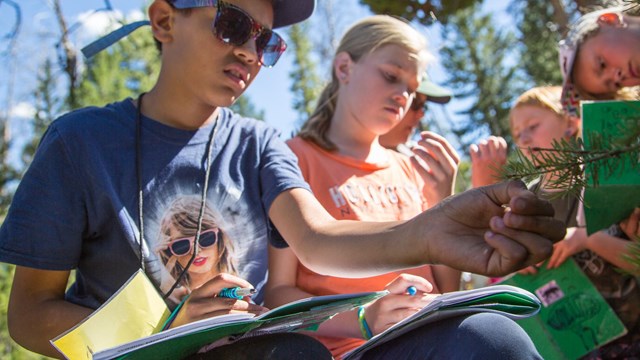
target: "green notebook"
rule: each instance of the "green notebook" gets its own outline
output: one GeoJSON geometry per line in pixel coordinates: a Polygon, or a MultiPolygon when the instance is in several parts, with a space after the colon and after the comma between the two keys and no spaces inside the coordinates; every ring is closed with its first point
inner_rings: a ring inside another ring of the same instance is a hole
{"type": "MultiPolygon", "coordinates": [[[[588,185],[585,190],[584,198],[585,202],[585,214],[588,234],[592,234],[624,219],[632,212],[635,207],[640,207],[640,169],[636,150],[635,157],[628,154],[621,156],[619,166],[616,171],[609,175],[605,167],[600,167],[596,172],[592,166],[585,167],[585,173],[588,185]],[[594,186],[594,178],[598,178],[598,186],[594,186]]],[[[583,120],[583,133],[585,149],[593,149],[594,135],[601,135],[604,143],[610,143],[614,139],[627,135],[623,129],[629,128],[628,122],[638,122],[640,118],[640,101],[582,101],[581,106],[581,112],[583,120]]],[[[640,139],[636,139],[636,144],[640,139]]]]}
{"type": "Polygon", "coordinates": [[[160,332],[108,349],[93,354],[93,360],[108,359],[152,359],[157,360],[168,359],[177,359],[196,352],[202,347],[216,342],[220,344],[249,336],[279,332],[285,332],[311,328],[341,312],[348,311],[386,295],[387,291],[320,296],[300,300],[281,306],[261,315],[255,317],[249,313],[223,315],[198,321],[160,332]]]}
{"type": "Polygon", "coordinates": [[[534,295],[527,291],[511,286],[500,285],[469,290],[452,292],[440,295],[419,311],[392,326],[383,332],[375,336],[362,345],[343,357],[343,360],[358,360],[367,351],[418,327],[433,323],[427,326],[437,326],[437,321],[454,316],[467,315],[482,312],[490,312],[500,314],[515,319],[520,319],[535,315],[540,310],[540,302],[534,295]]]}
{"type": "Polygon", "coordinates": [[[546,263],[539,269],[537,275],[523,275],[517,274],[501,282],[503,284],[517,286],[535,293],[542,303],[542,307],[538,315],[517,321],[529,335],[543,358],[547,360],[564,359],[577,359],[595,349],[626,334],[627,330],[615,313],[588,278],[580,269],[573,259],[568,259],[560,267],[550,270],[546,269],[546,263]]]}

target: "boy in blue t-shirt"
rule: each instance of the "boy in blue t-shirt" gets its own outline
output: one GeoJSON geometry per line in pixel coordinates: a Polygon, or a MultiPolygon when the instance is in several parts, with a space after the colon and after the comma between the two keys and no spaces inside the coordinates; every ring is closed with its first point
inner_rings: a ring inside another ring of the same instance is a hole
{"type": "MultiPolygon", "coordinates": [[[[141,266],[173,306],[190,293],[171,326],[231,312],[259,312],[267,265],[267,245],[291,246],[302,262],[313,271],[336,276],[361,277],[428,263],[441,263],[466,271],[494,276],[506,274],[546,259],[554,241],[562,238],[565,230],[561,222],[553,220],[551,206],[527,190],[522,182],[511,182],[465,192],[407,222],[386,223],[335,221],[319,204],[300,175],[295,158],[279,138],[277,132],[262,123],[233,114],[228,108],[248,87],[263,66],[272,67],[287,45],[272,29],[306,20],[313,12],[314,0],[155,0],[147,11],[154,37],[161,46],[162,67],[156,84],[146,95],[97,108],[79,109],[60,118],[50,126],[16,194],[0,233],[0,261],[17,264],[8,311],[10,335],[25,348],[50,356],[60,356],[48,341],[83,320],[112,295],[141,266]],[[214,297],[223,287],[256,287],[254,302],[214,297]],[[70,271],[76,269],[76,282],[67,290],[70,271]],[[272,235],[276,229],[287,243],[272,235]],[[393,247],[388,247],[390,237],[394,237],[393,247]]],[[[267,353],[286,358],[305,350],[304,357],[326,357],[326,352],[302,335],[280,334],[246,341],[252,345],[231,344],[213,350],[251,358],[265,358],[267,353]]]]}

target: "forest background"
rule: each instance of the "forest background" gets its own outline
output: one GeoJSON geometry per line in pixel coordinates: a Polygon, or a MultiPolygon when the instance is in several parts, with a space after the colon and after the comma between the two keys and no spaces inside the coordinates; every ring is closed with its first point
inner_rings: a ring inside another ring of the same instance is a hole
{"type": "MultiPolygon", "coordinates": [[[[314,108],[316,99],[324,83],[337,42],[348,26],[360,18],[375,13],[393,14],[409,19],[428,39],[438,59],[428,72],[438,83],[453,90],[455,100],[444,106],[431,104],[421,126],[445,135],[468,160],[467,146],[492,134],[505,137],[511,145],[507,116],[514,99],[525,90],[537,85],[561,83],[556,44],[566,32],[569,23],[583,13],[610,2],[598,0],[318,0],[318,9],[309,21],[278,31],[288,40],[289,48],[276,68],[263,70],[248,92],[232,106],[242,114],[262,119],[281,130],[284,138],[290,137],[314,108]]],[[[80,2],[56,0],[0,0],[0,162],[0,223],[4,217],[21,176],[31,160],[40,138],[50,123],[63,113],[85,106],[101,106],[148,90],[155,80],[159,67],[159,58],[149,31],[138,31],[88,62],[83,58],[78,49],[101,35],[119,26],[144,17],[147,1],[125,1],[93,0],[80,2]]],[[[39,359],[43,358],[19,347],[9,337],[6,324],[6,313],[13,267],[0,263],[0,359],[39,359]]],[[[469,161],[462,161],[456,190],[460,191],[469,187],[469,161]]]]}

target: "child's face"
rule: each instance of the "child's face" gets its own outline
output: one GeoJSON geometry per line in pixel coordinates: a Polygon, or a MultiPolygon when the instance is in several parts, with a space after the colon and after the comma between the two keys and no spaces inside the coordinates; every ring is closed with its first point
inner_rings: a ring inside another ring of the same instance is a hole
{"type": "Polygon", "coordinates": [[[640,38],[629,29],[602,24],[596,34],[585,40],[580,47],[576,57],[573,69],[573,78],[577,87],[593,95],[610,94],[615,93],[619,88],[640,85],[640,38]]]}
{"type": "MultiPolygon", "coordinates": [[[[217,8],[208,7],[192,9],[190,14],[175,13],[170,40],[163,43],[163,70],[174,83],[172,91],[178,92],[176,96],[193,97],[210,106],[229,106],[245,91],[258,74],[260,67],[255,46],[255,40],[251,39],[241,46],[234,46],[221,42],[211,31],[217,8]]],[[[273,10],[270,0],[227,0],[226,2],[242,9],[258,23],[270,29],[273,22],[273,10]]]]}
{"type": "Polygon", "coordinates": [[[420,60],[413,54],[402,47],[397,45],[387,45],[362,58],[358,62],[353,64],[345,89],[341,89],[341,96],[345,96],[350,112],[362,128],[377,136],[388,132],[404,118],[419,83],[420,76],[422,72],[420,60]]]}
{"type": "Polygon", "coordinates": [[[416,93],[410,107],[408,108],[404,117],[399,123],[388,132],[380,136],[380,141],[381,143],[397,145],[407,142],[416,129],[425,113],[424,105],[428,96],[420,93],[416,93]]]}
{"type": "Polygon", "coordinates": [[[540,148],[551,148],[553,140],[559,141],[566,136],[569,129],[569,122],[564,118],[550,110],[539,106],[529,105],[522,105],[513,109],[511,113],[511,126],[512,134],[515,144],[522,151],[524,155],[531,159],[532,155],[529,148],[539,147],[540,148]]]}

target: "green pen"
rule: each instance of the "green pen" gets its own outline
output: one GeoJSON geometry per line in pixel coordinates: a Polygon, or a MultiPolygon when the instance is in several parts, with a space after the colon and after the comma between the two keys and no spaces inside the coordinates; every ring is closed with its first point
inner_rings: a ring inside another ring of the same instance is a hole
{"type": "Polygon", "coordinates": [[[256,290],[253,288],[248,288],[234,287],[232,288],[225,288],[221,289],[217,296],[220,297],[235,299],[241,300],[243,297],[248,296],[255,294],[256,290]]]}

